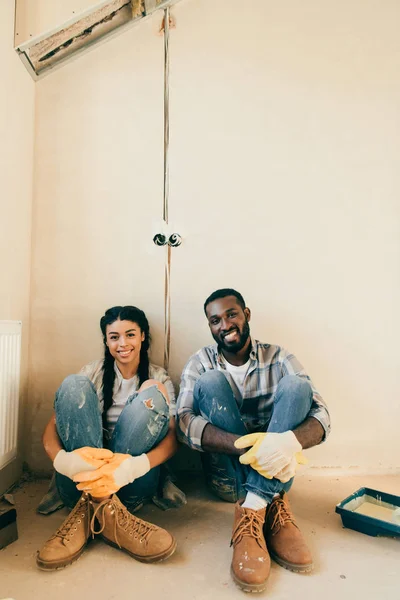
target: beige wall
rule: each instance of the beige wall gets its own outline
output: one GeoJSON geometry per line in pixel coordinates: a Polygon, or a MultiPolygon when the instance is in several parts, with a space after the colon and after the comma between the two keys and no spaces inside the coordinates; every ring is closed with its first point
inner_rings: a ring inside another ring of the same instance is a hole
{"type": "MultiPolygon", "coordinates": [[[[34,99],[34,84],[13,49],[14,29],[14,0],[2,0],[0,4],[0,54],[2,58],[2,90],[0,96],[0,269],[1,276],[0,297],[0,319],[23,320],[22,351],[21,393],[24,400],[27,390],[29,325],[29,296],[31,240],[31,214],[33,159],[34,99]]],[[[0,493],[11,483],[21,464],[13,464],[0,473],[0,493]]]]}
{"type": "MultiPolygon", "coordinates": [[[[322,3],[318,0],[275,2],[255,0],[246,4],[238,0],[186,0],[174,8],[178,28],[171,33],[171,219],[185,238],[182,246],[172,251],[172,347],[171,372],[176,382],[188,355],[211,340],[202,313],[202,300],[216,287],[231,285],[242,291],[253,311],[252,332],[257,338],[286,346],[301,359],[331,407],[334,429],[328,444],[309,452],[314,466],[344,469],[374,470],[399,468],[397,424],[400,420],[397,341],[399,337],[400,273],[399,145],[400,43],[397,31],[400,9],[398,2],[357,0],[322,3]]],[[[133,302],[147,310],[154,332],[156,362],[162,359],[163,253],[150,245],[154,222],[161,217],[162,187],[162,39],[155,36],[150,23],[143,23],[37,83],[32,313],[31,464],[36,470],[48,467],[40,445],[40,433],[50,414],[54,393],[62,378],[101,353],[97,322],[103,310],[111,304],[133,302]]]]}
{"type": "Polygon", "coordinates": [[[32,450],[29,459],[32,466],[39,471],[49,467],[41,446],[41,432],[51,413],[54,393],[65,376],[102,355],[102,343],[98,323],[103,311],[113,305],[134,304],[145,309],[150,321],[154,338],[153,359],[159,363],[162,359],[163,303],[163,249],[157,249],[152,242],[154,223],[162,208],[163,154],[163,79],[162,38],[152,35],[152,22],[147,22],[84,56],[37,83],[35,177],[33,227],[31,393],[32,450]]]}

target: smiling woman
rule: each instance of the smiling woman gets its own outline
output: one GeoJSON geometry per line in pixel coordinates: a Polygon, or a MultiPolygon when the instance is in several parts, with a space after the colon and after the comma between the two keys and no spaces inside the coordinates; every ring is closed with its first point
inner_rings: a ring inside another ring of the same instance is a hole
{"type": "Polygon", "coordinates": [[[122,374],[126,374],[133,376],[137,371],[141,346],[145,338],[144,334],[140,329],[137,323],[129,321],[118,321],[107,327],[107,331],[106,335],[107,343],[110,353],[118,363],[118,367],[122,374]],[[111,332],[111,329],[116,330],[111,332]]]}
{"type": "Polygon", "coordinates": [[[38,554],[37,563],[41,569],[52,570],[67,566],[82,554],[91,535],[99,533],[106,542],[119,547],[138,560],[144,562],[157,562],[170,556],[175,551],[176,541],[168,532],[152,524],[142,521],[131,514],[149,498],[156,496],[160,485],[160,466],[176,452],[177,446],[175,430],[175,396],[172,383],[165,370],[149,362],[148,353],[150,341],[149,325],[145,313],[134,306],[116,306],[106,311],[100,321],[104,345],[104,358],[84,366],[78,375],[71,375],[64,380],[56,394],[55,411],[44,432],[43,439],[45,450],[54,463],[58,491],[64,504],[73,509],[66,520],[38,554]]]}

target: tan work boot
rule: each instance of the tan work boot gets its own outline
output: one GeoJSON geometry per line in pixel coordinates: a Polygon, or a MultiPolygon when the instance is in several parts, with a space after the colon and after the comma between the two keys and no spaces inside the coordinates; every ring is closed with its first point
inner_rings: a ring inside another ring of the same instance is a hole
{"type": "Polygon", "coordinates": [[[286,494],[285,494],[274,499],[267,509],[264,531],[266,541],[271,556],[278,564],[291,571],[299,573],[309,573],[313,568],[313,562],[312,557],[301,532],[295,523],[286,494]]]}
{"type": "Polygon", "coordinates": [[[90,533],[90,522],[92,510],[90,501],[88,495],[84,493],[81,497],[76,505],[61,526],[56,532],[45,544],[38,554],[36,561],[39,568],[43,570],[54,570],[64,568],[79,558],[86,546],[90,533]]]}
{"type": "Polygon", "coordinates": [[[91,525],[91,531],[95,534],[100,534],[106,543],[123,550],[139,561],[149,563],[159,562],[171,556],[176,548],[176,541],[166,530],[138,518],[130,513],[115,494],[111,498],[97,503],[93,501],[94,510],[91,525]],[[95,531],[96,519],[100,527],[95,531]]]}
{"type": "Polygon", "coordinates": [[[235,506],[235,513],[231,545],[233,545],[233,556],[231,566],[231,575],[236,584],[245,592],[262,592],[266,587],[267,579],[269,575],[271,563],[263,533],[263,528],[265,517],[266,509],[256,510],[241,507],[238,502],[235,506]]]}

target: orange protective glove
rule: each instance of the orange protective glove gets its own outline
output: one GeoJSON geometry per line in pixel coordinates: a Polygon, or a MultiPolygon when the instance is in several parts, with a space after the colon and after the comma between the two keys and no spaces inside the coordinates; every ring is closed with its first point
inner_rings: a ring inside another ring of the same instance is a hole
{"type": "Polygon", "coordinates": [[[112,459],[95,471],[78,473],[74,476],[73,480],[78,483],[77,489],[81,491],[85,491],[96,497],[103,497],[115,493],[122,487],[132,482],[136,479],[146,474],[150,469],[150,465],[149,460],[146,454],[134,457],[128,454],[114,453],[112,459]]]}
{"type": "Polygon", "coordinates": [[[53,461],[53,465],[56,471],[72,479],[76,474],[85,471],[93,471],[105,464],[105,461],[111,459],[113,455],[112,451],[101,448],[83,447],[67,453],[65,450],[60,450],[53,461]]]}

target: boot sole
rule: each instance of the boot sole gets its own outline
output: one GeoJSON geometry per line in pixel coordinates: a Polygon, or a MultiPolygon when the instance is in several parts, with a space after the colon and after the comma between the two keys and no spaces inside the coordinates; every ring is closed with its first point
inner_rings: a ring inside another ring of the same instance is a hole
{"type": "Polygon", "coordinates": [[[137,555],[124,548],[120,547],[116,543],[101,535],[101,537],[105,543],[117,549],[125,552],[137,561],[145,563],[156,563],[161,562],[172,556],[176,549],[177,545],[176,539],[172,537],[173,541],[170,547],[165,551],[157,555],[148,557],[137,555]]]}
{"type": "Polygon", "coordinates": [[[60,570],[65,568],[78,560],[83,553],[87,546],[87,544],[85,544],[82,549],[79,550],[76,554],[64,561],[53,562],[43,561],[37,555],[36,562],[37,566],[40,570],[47,571],[51,571],[60,570]]]}
{"type": "Polygon", "coordinates": [[[263,583],[259,584],[248,584],[238,579],[235,574],[231,566],[231,576],[236,585],[243,591],[245,592],[256,593],[260,593],[264,591],[266,589],[267,585],[267,580],[263,583]]]}
{"type": "Polygon", "coordinates": [[[290,571],[301,574],[306,574],[312,571],[314,567],[313,563],[306,565],[299,565],[287,562],[276,555],[270,551],[269,551],[272,559],[278,564],[284,568],[290,571]]]}

